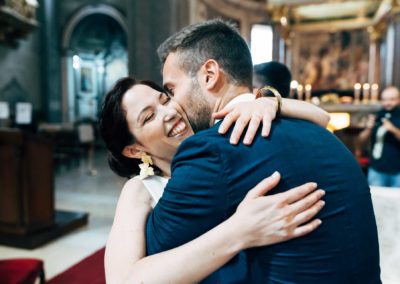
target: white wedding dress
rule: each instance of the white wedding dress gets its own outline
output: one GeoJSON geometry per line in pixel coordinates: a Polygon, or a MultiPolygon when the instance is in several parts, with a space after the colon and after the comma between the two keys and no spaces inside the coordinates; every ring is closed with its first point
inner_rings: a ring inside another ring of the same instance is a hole
{"type": "Polygon", "coordinates": [[[168,179],[160,176],[154,175],[155,176],[150,176],[142,180],[143,183],[150,194],[153,200],[152,203],[152,207],[154,207],[158,202],[162,195],[164,191],[164,189],[168,181],[168,179]]]}

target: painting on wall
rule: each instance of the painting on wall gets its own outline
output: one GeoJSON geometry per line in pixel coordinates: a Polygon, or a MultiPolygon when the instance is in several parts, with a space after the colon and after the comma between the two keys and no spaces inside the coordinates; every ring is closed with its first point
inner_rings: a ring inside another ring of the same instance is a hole
{"type": "Polygon", "coordinates": [[[81,68],[80,85],[80,91],[84,93],[92,93],[93,91],[93,83],[94,85],[93,78],[93,68],[90,66],[85,66],[81,68]]]}
{"type": "Polygon", "coordinates": [[[369,55],[368,51],[369,41],[369,37],[366,30],[354,30],[352,31],[342,31],[333,33],[323,32],[299,33],[295,36],[293,44],[292,68],[293,78],[302,84],[311,84],[314,90],[326,90],[330,89],[343,90],[351,90],[356,82],[365,83],[368,78],[368,65],[369,55]]]}

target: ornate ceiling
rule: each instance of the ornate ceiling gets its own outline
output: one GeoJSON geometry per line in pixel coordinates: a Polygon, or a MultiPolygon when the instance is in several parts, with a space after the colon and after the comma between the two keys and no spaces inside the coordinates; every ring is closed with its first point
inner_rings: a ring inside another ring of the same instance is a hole
{"type": "Polygon", "coordinates": [[[312,29],[351,29],[365,27],[377,24],[391,9],[400,7],[400,0],[215,0],[211,1],[207,0],[202,1],[209,4],[213,1],[213,6],[226,7],[221,9],[222,13],[230,8],[237,11],[237,13],[242,13],[245,11],[250,14],[264,14],[266,19],[271,19],[276,22],[280,22],[284,25],[290,25],[295,29],[299,28],[312,29]]]}

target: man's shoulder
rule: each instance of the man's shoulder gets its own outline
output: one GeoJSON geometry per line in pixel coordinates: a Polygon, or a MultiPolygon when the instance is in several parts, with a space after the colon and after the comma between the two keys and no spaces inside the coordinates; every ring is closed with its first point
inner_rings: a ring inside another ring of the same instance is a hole
{"type": "Polygon", "coordinates": [[[225,139],[224,136],[218,133],[218,123],[212,127],[201,131],[184,140],[178,148],[176,153],[173,159],[172,164],[177,163],[175,162],[188,159],[192,159],[196,157],[204,155],[206,153],[208,154],[217,152],[216,147],[220,142],[216,142],[225,139]]]}
{"type": "Polygon", "coordinates": [[[200,131],[188,138],[183,141],[179,147],[177,151],[177,153],[184,151],[182,150],[187,150],[187,148],[190,148],[194,146],[205,145],[210,145],[214,143],[217,138],[219,140],[224,138],[227,135],[222,135],[218,133],[218,128],[220,124],[221,123],[218,123],[213,126],[207,129],[200,131]]]}
{"type": "MultiPolygon", "coordinates": [[[[208,129],[203,130],[188,138],[181,144],[177,151],[176,157],[181,157],[184,155],[202,152],[215,152],[219,153],[224,152],[224,148],[230,152],[234,148],[236,152],[242,148],[248,148],[248,146],[244,146],[241,139],[238,145],[231,145],[229,142],[229,138],[233,130],[233,125],[226,134],[222,135],[218,132],[220,122],[208,129]]],[[[254,148],[259,143],[264,144],[265,142],[269,144],[280,144],[282,139],[289,137],[297,137],[301,133],[309,131],[327,131],[320,126],[310,122],[298,119],[290,118],[280,118],[272,123],[269,139],[265,139],[261,137],[261,128],[260,126],[253,142],[254,148]]],[[[307,139],[310,137],[303,137],[303,139],[307,139]]],[[[243,139],[244,134],[242,136],[243,139]]]]}

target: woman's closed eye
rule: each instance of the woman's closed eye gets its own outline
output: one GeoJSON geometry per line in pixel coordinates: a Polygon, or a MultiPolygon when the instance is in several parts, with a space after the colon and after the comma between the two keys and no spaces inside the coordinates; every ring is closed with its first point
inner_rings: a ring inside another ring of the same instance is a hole
{"type": "Polygon", "coordinates": [[[147,114],[144,119],[143,124],[144,125],[148,123],[149,122],[154,118],[155,114],[154,112],[150,112],[152,113],[147,114]]]}

